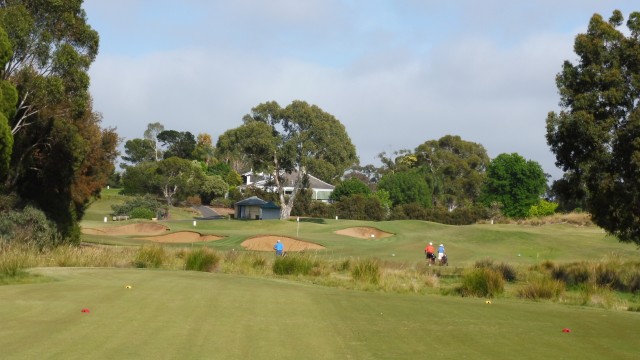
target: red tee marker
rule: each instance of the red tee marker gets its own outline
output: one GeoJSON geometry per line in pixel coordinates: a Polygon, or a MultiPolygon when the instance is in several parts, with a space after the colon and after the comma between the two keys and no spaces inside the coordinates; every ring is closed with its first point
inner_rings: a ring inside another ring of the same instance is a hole
{"type": "Polygon", "coordinates": [[[565,328],[561,331],[564,333],[569,333],[572,331],[568,328],[565,328]]]}
{"type": "Polygon", "coordinates": [[[88,313],[91,311],[89,309],[85,308],[80,311],[83,313],[88,313]]]}

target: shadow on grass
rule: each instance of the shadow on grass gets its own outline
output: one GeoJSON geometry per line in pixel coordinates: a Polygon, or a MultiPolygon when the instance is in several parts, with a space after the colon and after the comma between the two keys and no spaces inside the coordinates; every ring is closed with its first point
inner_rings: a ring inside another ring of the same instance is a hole
{"type": "MultiPolygon", "coordinates": [[[[326,224],[326,219],[318,218],[300,218],[299,222],[311,223],[320,224],[326,224]]],[[[298,221],[295,219],[293,219],[293,221],[298,221]]]]}

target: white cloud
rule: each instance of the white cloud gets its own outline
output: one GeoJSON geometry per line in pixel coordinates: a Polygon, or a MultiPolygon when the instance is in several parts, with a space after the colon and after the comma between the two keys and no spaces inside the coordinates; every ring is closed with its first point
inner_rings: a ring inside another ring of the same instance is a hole
{"type": "Polygon", "coordinates": [[[555,2],[489,2],[463,1],[445,5],[440,2],[405,2],[285,1],[260,1],[208,2],[190,1],[178,10],[174,2],[114,1],[107,6],[96,0],[86,1],[90,21],[102,35],[101,53],[91,69],[94,108],[104,114],[104,125],[117,127],[125,139],[141,137],[149,122],[162,122],[166,128],[197,133],[206,132],[216,137],[225,131],[240,125],[242,116],[259,103],[275,100],[284,106],[296,98],[315,104],[338,118],[345,126],[364,164],[379,162],[374,158],[379,152],[414,148],[425,141],[451,134],[483,144],[492,158],[503,152],[517,152],[526,158],[537,161],[556,178],[560,176],[544,137],[546,113],[557,108],[558,99],[554,78],[565,59],[573,59],[572,46],[574,36],[585,28],[592,11],[589,6],[603,8],[601,1],[571,2],[573,7],[555,2]],[[168,24],[165,28],[149,27],[146,20],[156,23],[164,18],[168,24]]]}

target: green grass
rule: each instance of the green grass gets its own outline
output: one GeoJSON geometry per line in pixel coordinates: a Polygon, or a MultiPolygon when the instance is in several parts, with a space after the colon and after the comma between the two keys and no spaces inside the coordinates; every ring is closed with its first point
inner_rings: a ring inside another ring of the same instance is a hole
{"type": "Polygon", "coordinates": [[[490,305],[483,299],[430,295],[403,295],[355,291],[311,285],[280,279],[261,279],[224,274],[140,269],[89,269],[47,268],[34,271],[54,279],[52,283],[0,286],[0,348],[5,359],[89,359],[143,359],[411,359],[426,358],[453,359],[533,359],[552,358],[575,359],[636,359],[640,351],[635,330],[640,320],[640,312],[614,311],[511,299],[494,299],[490,305]],[[563,328],[570,328],[572,333],[562,333],[563,328]],[[83,308],[89,309],[91,313],[80,313],[83,308]]]}
{"type": "MultiPolygon", "coordinates": [[[[578,227],[566,224],[527,226],[517,224],[450,226],[421,221],[370,222],[366,221],[303,219],[296,221],[252,221],[230,220],[198,221],[194,228],[190,210],[175,210],[173,221],[162,221],[172,232],[188,230],[224,236],[223,240],[194,244],[162,244],[169,257],[160,269],[114,269],[129,265],[142,247],[153,243],[130,236],[83,236],[84,242],[115,245],[72,250],[33,259],[40,266],[104,266],[113,268],[40,268],[30,272],[40,277],[11,278],[0,289],[0,347],[3,358],[16,359],[46,358],[57,359],[111,358],[312,359],[413,359],[418,358],[529,359],[552,358],[577,359],[636,359],[640,351],[634,330],[640,322],[640,295],[591,286],[557,289],[535,281],[565,263],[604,260],[615,269],[627,269],[622,273],[630,284],[637,282],[629,265],[640,262],[640,253],[635,245],[621,243],[595,226],[578,227]],[[324,245],[327,249],[300,255],[315,262],[310,275],[277,276],[272,268],[275,261],[273,254],[247,251],[240,246],[241,242],[255,235],[281,235],[324,245]],[[484,298],[460,297],[457,290],[473,265],[489,258],[505,277],[505,269],[515,277],[504,285],[504,294],[496,294],[487,305],[484,298]],[[182,271],[187,257],[194,249],[210,249],[220,254],[220,264],[210,273],[182,271]],[[428,241],[445,244],[449,258],[449,267],[426,266],[422,249],[428,241]],[[335,234],[336,230],[358,226],[372,226],[396,235],[387,238],[361,239],[335,234]],[[377,285],[354,280],[353,269],[360,266],[359,272],[376,275],[377,285]],[[90,308],[90,314],[80,313],[81,308],[90,308]],[[562,328],[570,328],[572,333],[563,333],[562,328]]],[[[102,222],[108,203],[123,201],[115,192],[92,205],[82,225],[88,227],[115,226],[132,222],[102,222]]]]}
{"type": "MultiPolygon", "coordinates": [[[[567,224],[536,226],[484,224],[464,226],[450,226],[415,220],[380,222],[337,220],[330,219],[317,222],[303,222],[272,220],[255,221],[229,220],[198,221],[194,228],[192,221],[162,221],[173,231],[195,230],[205,234],[213,234],[226,237],[224,239],[207,243],[207,245],[218,250],[242,250],[240,243],[250,237],[258,235],[280,235],[321,244],[328,249],[313,253],[329,259],[372,257],[399,263],[413,263],[424,260],[423,248],[427,242],[444,243],[448,253],[450,267],[469,267],[479,260],[490,258],[496,261],[516,265],[532,265],[548,260],[565,262],[587,260],[598,260],[607,255],[615,254],[622,260],[639,258],[637,246],[620,243],[616,238],[608,236],[598,227],[578,227],[567,224]],[[371,226],[397,235],[391,237],[373,239],[361,239],[335,234],[334,231],[356,226],[371,226]]],[[[145,242],[130,236],[115,237],[85,235],[82,239],[89,242],[119,245],[139,245],[145,242]]],[[[89,227],[112,226],[120,224],[111,222],[107,224],[84,220],[82,225],[89,227]]]]}

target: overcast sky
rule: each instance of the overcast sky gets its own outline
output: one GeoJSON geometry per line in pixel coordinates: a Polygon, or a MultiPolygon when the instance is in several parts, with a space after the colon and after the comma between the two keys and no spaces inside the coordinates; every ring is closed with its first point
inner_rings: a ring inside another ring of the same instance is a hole
{"type": "Polygon", "coordinates": [[[502,153],[517,153],[540,164],[554,179],[562,176],[545,141],[545,120],[548,112],[558,110],[558,95],[554,80],[564,60],[576,61],[572,48],[575,35],[585,31],[590,18],[595,12],[608,19],[614,9],[620,9],[626,17],[633,11],[640,11],[638,0],[440,0],[218,0],[84,0],[90,25],[100,33],[100,52],[90,71],[94,110],[102,113],[104,127],[116,127],[123,140],[141,138],[149,122],[160,122],[168,129],[212,134],[214,141],[226,130],[240,126],[243,115],[260,103],[274,100],[284,107],[294,100],[304,100],[334,115],[345,127],[363,164],[379,166],[378,153],[417,148],[419,144],[450,134],[484,145],[491,159],[502,153]]]}

